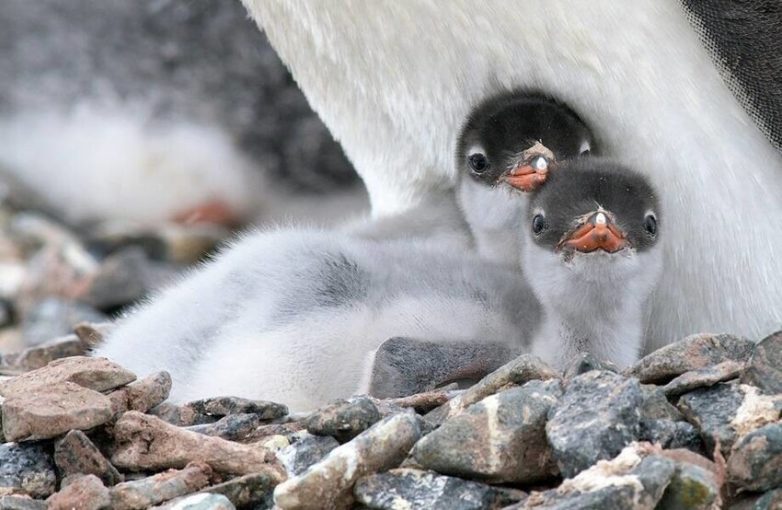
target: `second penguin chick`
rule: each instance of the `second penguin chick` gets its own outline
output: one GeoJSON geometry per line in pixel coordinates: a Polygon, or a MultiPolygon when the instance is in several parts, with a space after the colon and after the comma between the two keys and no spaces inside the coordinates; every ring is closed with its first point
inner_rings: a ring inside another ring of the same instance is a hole
{"type": "Polygon", "coordinates": [[[643,176],[619,164],[601,158],[580,158],[565,163],[548,177],[546,184],[530,195],[523,232],[526,239],[521,248],[521,263],[529,282],[544,308],[544,318],[533,342],[533,353],[560,369],[578,354],[587,352],[600,359],[610,361],[622,369],[637,360],[642,347],[646,305],[661,275],[663,264],[659,227],[659,206],[655,191],[643,176]]]}
{"type": "Polygon", "coordinates": [[[517,234],[520,217],[525,208],[526,195],[518,191],[529,191],[540,186],[547,177],[549,164],[596,151],[594,139],[588,128],[568,106],[550,97],[523,91],[508,91],[488,98],[476,107],[465,122],[457,142],[456,167],[459,173],[458,200],[474,238],[478,252],[484,258],[511,266],[516,266],[520,240],[517,234]]]}

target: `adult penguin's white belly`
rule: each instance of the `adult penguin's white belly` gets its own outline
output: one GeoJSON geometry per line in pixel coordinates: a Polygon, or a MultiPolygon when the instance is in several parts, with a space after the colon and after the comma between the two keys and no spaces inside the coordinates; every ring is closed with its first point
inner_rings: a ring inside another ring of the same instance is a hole
{"type": "Polygon", "coordinates": [[[592,127],[609,154],[643,171],[660,191],[667,232],[665,275],[655,296],[647,336],[652,348],[698,330],[731,331],[756,338],[782,325],[782,157],[757,128],[728,89],[677,0],[639,0],[634,2],[563,0],[527,0],[523,2],[455,0],[446,3],[420,0],[321,2],[305,0],[244,0],[315,108],[344,147],[368,187],[375,216],[391,215],[425,201],[432,191],[454,184],[453,153],[458,131],[471,106],[490,93],[509,87],[527,87],[547,91],[568,102],[592,127]]]}

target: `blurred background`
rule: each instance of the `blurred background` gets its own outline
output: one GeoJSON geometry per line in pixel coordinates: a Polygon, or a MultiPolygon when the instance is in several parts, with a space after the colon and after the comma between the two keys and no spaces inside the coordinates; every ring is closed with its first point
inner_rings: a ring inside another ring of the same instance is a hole
{"type": "Polygon", "coordinates": [[[69,333],[77,322],[107,322],[202,259],[238,229],[302,222],[324,226],[363,214],[368,207],[364,189],[341,150],[311,108],[268,42],[238,0],[4,0],[0,9],[0,353],[7,355],[0,365],[19,362],[18,352],[69,333]]]}

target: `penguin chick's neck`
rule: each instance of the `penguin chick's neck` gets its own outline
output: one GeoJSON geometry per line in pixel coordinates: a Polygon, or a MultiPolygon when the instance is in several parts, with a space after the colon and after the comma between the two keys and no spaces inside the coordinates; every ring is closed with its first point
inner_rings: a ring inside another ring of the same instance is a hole
{"type": "Polygon", "coordinates": [[[658,222],[659,206],[655,192],[644,177],[621,165],[599,158],[582,158],[569,161],[550,176],[546,184],[530,195],[527,212],[522,229],[521,266],[544,310],[544,318],[539,333],[533,342],[533,352],[561,369],[578,353],[587,353],[623,368],[636,361],[641,351],[646,304],[662,274],[663,261],[658,222]]]}
{"type": "Polygon", "coordinates": [[[612,362],[622,369],[636,361],[642,348],[644,310],[648,295],[661,265],[654,254],[642,253],[577,255],[567,266],[560,260],[552,260],[551,254],[530,243],[524,243],[527,259],[534,258],[537,263],[531,264],[536,274],[530,281],[543,306],[544,312],[542,324],[533,342],[533,353],[557,368],[563,369],[569,361],[581,353],[587,352],[599,359],[612,362]],[[646,271],[639,276],[618,266],[645,267],[646,271]]]}

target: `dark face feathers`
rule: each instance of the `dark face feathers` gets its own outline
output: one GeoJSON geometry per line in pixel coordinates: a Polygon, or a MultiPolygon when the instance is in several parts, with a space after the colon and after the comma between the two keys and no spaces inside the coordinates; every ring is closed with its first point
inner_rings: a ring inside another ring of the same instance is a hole
{"type": "Polygon", "coordinates": [[[524,228],[530,229],[530,235],[536,244],[554,250],[566,234],[574,229],[579,219],[601,207],[612,215],[616,225],[625,233],[630,246],[640,251],[650,248],[657,242],[659,235],[659,208],[655,192],[645,177],[619,164],[605,159],[587,157],[563,162],[550,175],[547,182],[538,190],[530,194],[530,201],[524,228]]]}
{"type": "Polygon", "coordinates": [[[457,149],[457,168],[467,171],[473,178],[493,185],[513,162],[513,158],[539,141],[554,153],[555,158],[560,161],[579,155],[584,149],[586,143],[594,154],[595,145],[588,129],[575,113],[566,106],[546,96],[516,92],[508,92],[488,99],[474,110],[462,130],[457,149]],[[468,152],[474,147],[481,147],[485,161],[485,168],[479,159],[470,162],[468,152]]]}

